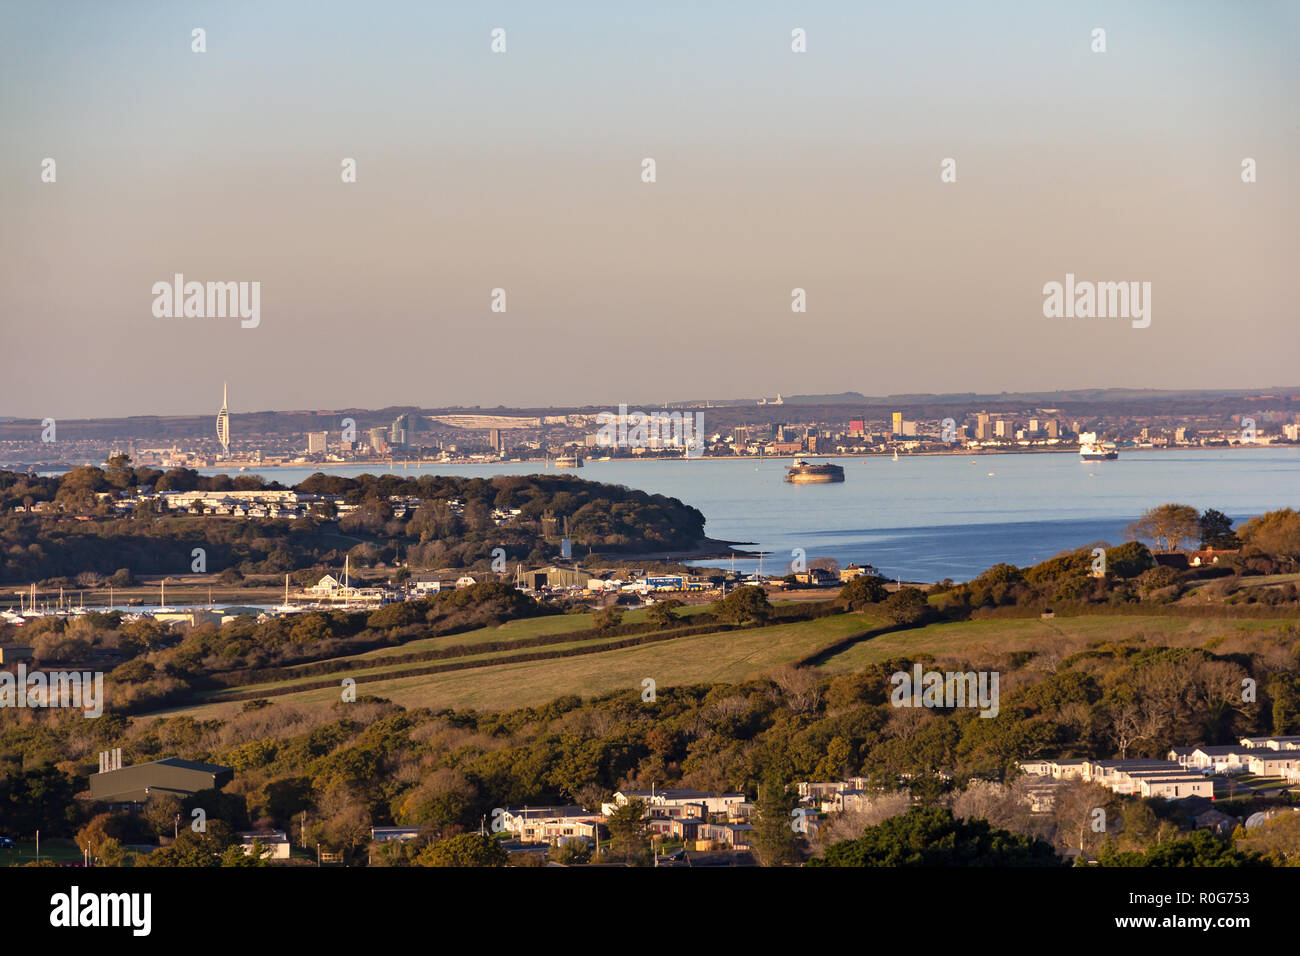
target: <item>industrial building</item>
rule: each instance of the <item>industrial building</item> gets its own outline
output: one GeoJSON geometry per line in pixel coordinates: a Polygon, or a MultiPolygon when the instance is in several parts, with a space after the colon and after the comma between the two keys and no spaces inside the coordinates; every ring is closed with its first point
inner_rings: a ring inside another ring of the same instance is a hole
{"type": "Polygon", "coordinates": [[[157,761],[102,771],[89,776],[91,800],[111,804],[144,804],[152,794],[169,794],[182,799],[204,790],[219,789],[233,780],[233,768],[174,758],[165,758],[157,761]]]}

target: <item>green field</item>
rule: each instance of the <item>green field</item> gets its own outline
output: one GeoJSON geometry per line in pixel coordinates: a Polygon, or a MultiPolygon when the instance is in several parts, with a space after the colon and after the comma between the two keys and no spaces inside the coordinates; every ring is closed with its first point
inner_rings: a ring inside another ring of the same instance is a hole
{"type": "Polygon", "coordinates": [[[1110,616],[1090,615],[1074,617],[984,620],[933,624],[923,628],[893,632],[856,644],[819,665],[830,672],[853,671],[884,660],[926,653],[939,658],[965,658],[980,663],[1014,651],[1056,651],[1062,654],[1076,653],[1098,642],[1148,640],[1172,646],[1202,646],[1208,641],[1237,634],[1247,635],[1280,628],[1277,621],[1234,620],[1156,616],[1110,616]]]}
{"type": "MultiPolygon", "coordinates": [[[[942,623],[868,636],[831,652],[841,641],[885,626],[881,619],[859,614],[839,614],[817,619],[736,631],[676,637],[644,645],[603,650],[601,645],[626,638],[590,638],[516,650],[473,653],[447,660],[395,663],[384,658],[418,650],[579,631],[589,625],[589,615],[537,618],[356,655],[367,667],[231,688],[223,693],[264,693],[277,704],[316,708],[338,703],[342,677],[357,678],[357,694],[383,697],[407,707],[498,709],[538,705],[562,695],[592,696],[622,690],[639,695],[643,678],[652,678],[659,689],[682,684],[741,681],[825,652],[814,666],[827,675],[853,671],[885,660],[930,655],[942,662],[988,664],[1011,652],[1032,651],[1056,660],[1106,642],[1149,642],[1172,646],[1205,647],[1221,654],[1257,646],[1261,639],[1282,638],[1288,621],[1127,615],[1000,619],[942,623]],[[453,662],[477,662],[482,666],[433,674],[401,673],[453,662]],[[582,654],[544,660],[510,660],[533,653],[581,648],[582,654]],[[293,690],[326,679],[330,687],[293,690]]],[[[244,701],[220,700],[220,692],[212,692],[212,701],[149,716],[187,714],[200,719],[229,717],[244,701]]]]}
{"type": "MultiPolygon", "coordinates": [[[[72,839],[43,839],[40,844],[40,860],[61,863],[77,863],[83,861],[83,854],[72,839]]],[[[35,840],[16,840],[16,848],[12,850],[0,850],[0,866],[20,866],[37,859],[35,840]]]]}
{"type": "MultiPolygon", "coordinates": [[[[382,679],[358,684],[358,694],[384,697],[407,707],[500,709],[541,704],[561,695],[574,694],[586,697],[623,689],[640,696],[643,678],[652,678],[660,688],[681,684],[737,681],[801,659],[846,637],[880,626],[881,621],[858,614],[840,614],[812,620],[717,634],[689,636],[652,644],[551,660],[497,664],[463,671],[382,679]]],[[[331,705],[340,700],[340,689],[333,687],[275,696],[272,702],[294,706],[331,705]]],[[[199,719],[228,716],[238,710],[242,702],[220,702],[167,711],[153,716],[183,713],[199,719]]]]}

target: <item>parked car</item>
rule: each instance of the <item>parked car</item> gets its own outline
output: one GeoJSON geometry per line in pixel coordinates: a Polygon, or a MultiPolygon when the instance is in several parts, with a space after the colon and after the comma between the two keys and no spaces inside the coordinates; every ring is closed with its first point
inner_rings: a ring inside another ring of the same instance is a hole
{"type": "Polygon", "coordinates": [[[12,838],[4,837],[0,837],[0,849],[12,850],[16,848],[15,842],[12,838]]]}

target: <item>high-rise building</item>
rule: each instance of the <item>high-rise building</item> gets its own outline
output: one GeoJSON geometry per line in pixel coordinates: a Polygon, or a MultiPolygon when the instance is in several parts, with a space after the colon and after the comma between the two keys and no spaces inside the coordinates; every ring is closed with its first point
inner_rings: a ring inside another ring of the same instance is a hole
{"type": "Polygon", "coordinates": [[[1048,438],[1059,438],[1060,430],[1060,426],[1058,420],[1054,419],[1049,419],[1046,423],[1046,430],[1048,438]]]}
{"type": "Polygon", "coordinates": [[[223,459],[229,459],[230,436],[229,415],[227,397],[227,385],[223,381],[223,403],[216,420],[216,429],[218,441],[221,445],[223,459]]]}
{"type": "Polygon", "coordinates": [[[1012,420],[1000,419],[995,423],[995,437],[1010,439],[1014,437],[1014,424],[1012,420]]]}
{"type": "Polygon", "coordinates": [[[307,450],[308,454],[322,454],[327,451],[328,431],[314,431],[307,433],[308,445],[307,450]]]}
{"type": "Polygon", "coordinates": [[[903,417],[901,412],[894,412],[892,416],[892,435],[899,435],[903,434],[903,417]]]}
{"type": "Polygon", "coordinates": [[[502,439],[502,431],[498,428],[493,428],[489,430],[489,443],[492,449],[499,454],[503,452],[504,446],[502,439]]]}
{"type": "Polygon", "coordinates": [[[981,412],[977,414],[976,435],[976,440],[983,441],[989,440],[993,435],[990,417],[988,413],[981,412]]]}
{"type": "Polygon", "coordinates": [[[410,414],[400,414],[390,426],[389,443],[395,446],[403,446],[413,439],[414,435],[410,414]]]}
{"type": "Polygon", "coordinates": [[[368,433],[369,443],[372,450],[375,454],[381,454],[384,452],[386,443],[386,430],[382,426],[369,429],[368,433]]]}

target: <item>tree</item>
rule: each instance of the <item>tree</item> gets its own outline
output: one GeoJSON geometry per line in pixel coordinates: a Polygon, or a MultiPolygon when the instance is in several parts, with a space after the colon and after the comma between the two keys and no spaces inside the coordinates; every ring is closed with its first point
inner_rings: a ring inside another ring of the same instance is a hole
{"type": "Polygon", "coordinates": [[[646,615],[650,622],[661,628],[667,628],[672,626],[680,620],[674,613],[674,609],[682,606],[682,602],[675,599],[667,599],[659,602],[652,606],[646,615]]]}
{"type": "Polygon", "coordinates": [[[881,605],[881,610],[888,619],[897,625],[908,625],[921,622],[928,614],[930,609],[924,593],[916,588],[904,587],[890,595],[881,605]]]}
{"type": "Polygon", "coordinates": [[[576,865],[590,863],[592,852],[590,845],[583,839],[573,839],[565,842],[556,847],[552,847],[547,854],[548,858],[556,862],[566,865],[576,865]]]}
{"type": "Polygon", "coordinates": [[[592,623],[594,628],[599,631],[606,631],[614,629],[621,625],[624,612],[622,608],[611,606],[597,611],[593,616],[592,623]]]}
{"type": "Polygon", "coordinates": [[[1234,847],[1242,851],[1259,854],[1276,866],[1300,866],[1300,813],[1283,812],[1248,831],[1239,827],[1234,836],[1234,847]]]}
{"type": "Polygon", "coordinates": [[[760,788],[752,837],[755,856],[761,866],[777,866],[795,863],[798,858],[797,841],[798,837],[793,825],[797,821],[792,813],[798,805],[798,795],[787,786],[770,777],[760,788]]]}
{"type": "Polygon", "coordinates": [[[1152,567],[1153,560],[1147,547],[1140,542],[1132,541],[1113,548],[1107,548],[1105,552],[1106,569],[1109,574],[1121,579],[1133,578],[1152,567]]]}
{"type": "Polygon", "coordinates": [[[1107,867],[1253,867],[1272,865],[1269,861],[1253,854],[1234,849],[1230,841],[1225,842],[1206,829],[1196,831],[1185,838],[1165,841],[1144,851],[1120,851],[1114,841],[1107,841],[1098,854],[1097,865],[1107,867]]]}
{"type": "Polygon", "coordinates": [[[861,838],[832,844],[823,858],[811,861],[810,866],[907,867],[970,866],[1061,866],[1062,862],[1047,842],[1027,836],[993,828],[984,820],[957,820],[946,807],[913,808],[905,814],[890,818],[877,825],[867,827],[861,838]]]}
{"type": "Polygon", "coordinates": [[[714,612],[720,621],[743,625],[751,623],[762,624],[770,620],[773,614],[773,609],[763,588],[755,586],[742,586],[713,605],[714,612]]]}
{"type": "Polygon", "coordinates": [[[1225,514],[1215,509],[1208,509],[1199,517],[1200,547],[1205,548],[1232,550],[1240,547],[1240,541],[1232,529],[1233,520],[1225,514]]]}
{"type": "Polygon", "coordinates": [[[509,856],[496,840],[489,836],[477,833],[462,833],[430,845],[417,855],[414,862],[416,866],[433,867],[496,867],[505,866],[509,856]]]}
{"type": "Polygon", "coordinates": [[[1252,550],[1273,556],[1285,566],[1294,567],[1300,563],[1300,512],[1288,508],[1270,512],[1252,519],[1242,526],[1239,535],[1245,545],[1252,550]]]}
{"type": "Polygon", "coordinates": [[[1171,552],[1179,550],[1183,542],[1197,539],[1200,532],[1200,514],[1191,506],[1172,503],[1152,508],[1145,512],[1129,526],[1128,532],[1134,540],[1153,540],[1160,551],[1171,552]]]}
{"type": "Polygon", "coordinates": [[[267,859],[272,852],[271,848],[255,838],[247,852],[241,844],[233,844],[226,849],[221,859],[221,866],[227,868],[265,867],[269,864],[267,859]]]}
{"type": "Polygon", "coordinates": [[[646,835],[645,806],[643,801],[635,799],[614,809],[605,822],[610,832],[612,845],[609,852],[614,858],[629,862],[643,862],[648,852],[648,841],[646,835]]]}
{"type": "Polygon", "coordinates": [[[865,607],[882,602],[888,597],[888,593],[880,580],[873,575],[864,574],[847,583],[840,591],[836,599],[838,604],[854,611],[861,610],[865,607]]]}

